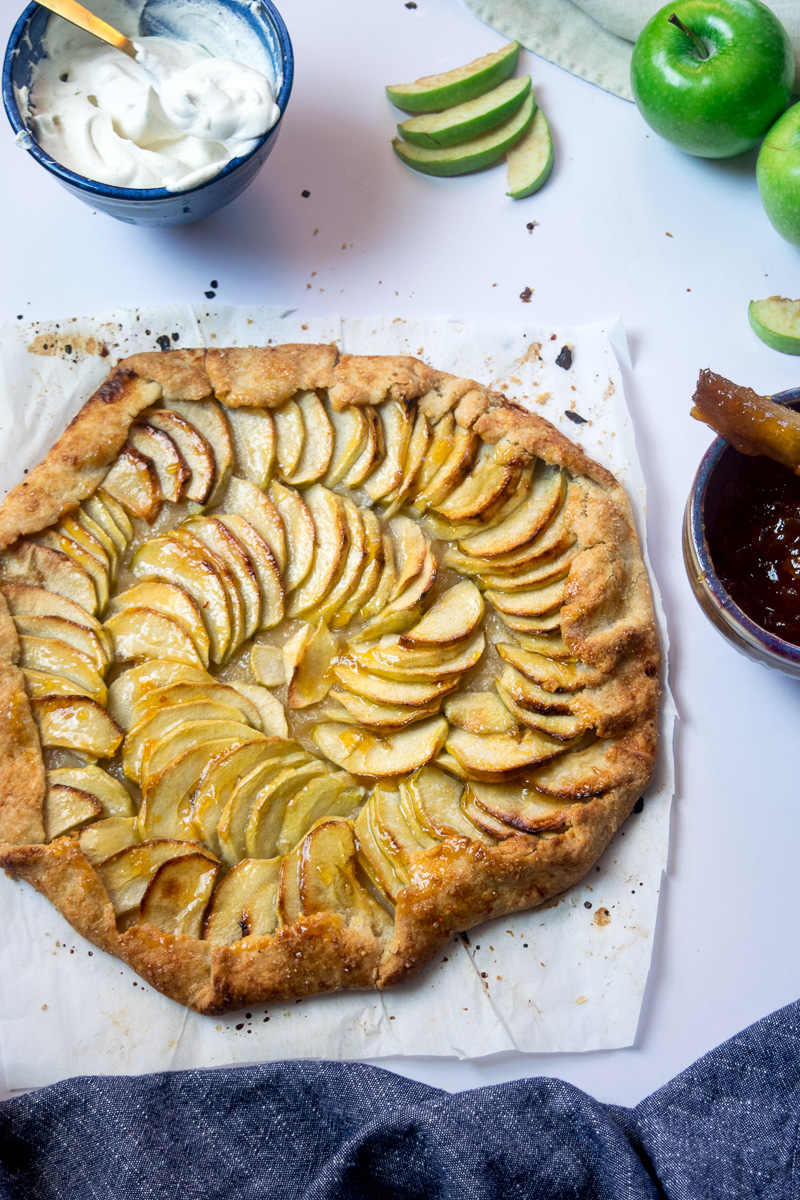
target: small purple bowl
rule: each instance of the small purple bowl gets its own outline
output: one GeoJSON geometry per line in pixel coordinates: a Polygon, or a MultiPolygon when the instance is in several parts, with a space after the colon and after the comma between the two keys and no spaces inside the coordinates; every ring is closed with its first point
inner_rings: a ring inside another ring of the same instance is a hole
{"type": "MultiPolygon", "coordinates": [[[[784,640],[757,624],[736,604],[720,581],[710,554],[706,533],[706,520],[716,507],[721,488],[736,466],[736,460],[744,457],[722,438],[718,436],[703,458],[693,483],[686,509],[683,530],[683,550],[686,569],[692,589],[701,607],[714,626],[741,652],[760,663],[800,678],[800,646],[784,640]]],[[[800,408],[800,388],[779,393],[771,398],[775,401],[800,408]]]]}
{"type": "MultiPolygon", "coordinates": [[[[34,159],[60,182],[70,193],[97,210],[128,223],[146,226],[166,226],[190,223],[202,219],[233,201],[251,183],[274,147],[292,87],[294,63],[292,45],[282,18],[270,0],[217,0],[216,9],[231,9],[236,19],[258,38],[267,53],[273,69],[279,118],[248,155],[233,159],[215,176],[197,187],[179,193],[162,188],[144,189],[121,188],[91,180],[60,165],[37,144],[18,106],[18,91],[30,84],[33,69],[41,58],[44,33],[52,14],[37,3],[31,3],[18,20],[10,36],[4,60],[2,84],[4,106],[15,134],[34,159]]],[[[165,22],[151,28],[142,27],[142,33],[168,34],[173,32],[165,22]]]]}

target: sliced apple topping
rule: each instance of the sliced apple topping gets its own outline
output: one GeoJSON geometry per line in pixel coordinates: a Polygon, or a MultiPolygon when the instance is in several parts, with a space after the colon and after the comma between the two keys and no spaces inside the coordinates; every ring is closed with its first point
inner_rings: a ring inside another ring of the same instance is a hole
{"type": "Polygon", "coordinates": [[[75,684],[80,690],[97,699],[100,704],[105,704],[107,692],[102,676],[90,657],[66,642],[55,638],[29,636],[24,634],[19,637],[20,653],[19,663],[21,667],[49,675],[56,676],[75,684]]]}
{"type": "MultiPolygon", "coordinates": [[[[18,618],[53,618],[84,629],[95,637],[100,644],[102,656],[106,662],[111,662],[113,655],[110,639],[105,632],[101,623],[92,615],[75,602],[43,587],[21,583],[3,585],[1,589],[10,613],[16,622],[18,618]]],[[[69,640],[63,637],[59,640],[69,640]]]]}
{"type": "Polygon", "coordinates": [[[216,467],[214,455],[209,443],[196,427],[177,412],[170,409],[155,409],[146,411],[143,415],[148,425],[168,435],[175,445],[189,472],[188,479],[185,480],[183,494],[186,499],[205,505],[213,491],[216,479],[216,467]]]}
{"type": "Polygon", "coordinates": [[[164,404],[164,408],[175,412],[182,417],[200,433],[210,447],[214,458],[215,476],[213,488],[207,499],[208,504],[216,503],[225,492],[234,461],[233,445],[227,420],[220,405],[214,400],[200,400],[194,401],[173,399],[164,404]]]}
{"type": "Polygon", "coordinates": [[[227,416],[234,444],[237,469],[240,474],[260,488],[267,487],[271,476],[276,453],[276,435],[274,423],[270,411],[264,408],[241,407],[226,409],[227,416]]]}
{"type": "Polygon", "coordinates": [[[461,806],[461,797],[465,786],[450,774],[429,765],[421,768],[401,785],[413,807],[419,826],[432,837],[443,839],[456,836],[491,844],[494,840],[465,816],[461,806]]]}
{"type": "Polygon", "coordinates": [[[220,514],[216,518],[237,540],[248,556],[253,568],[260,597],[260,629],[269,629],[280,623],[284,614],[284,590],[280,569],[269,545],[250,522],[236,514],[220,514]]]}
{"type": "Polygon", "coordinates": [[[570,715],[573,710],[574,693],[549,691],[523,674],[514,667],[507,665],[500,676],[496,681],[499,688],[518,705],[526,709],[552,715],[570,715]]]}
{"type": "Polygon", "coordinates": [[[566,597],[566,582],[563,578],[558,581],[544,586],[509,592],[505,591],[487,590],[485,596],[499,612],[514,617],[540,616],[562,605],[566,597]]]}
{"type": "Polygon", "coordinates": [[[476,807],[497,820],[521,832],[534,834],[563,828],[568,822],[569,812],[561,801],[556,801],[525,782],[521,785],[493,784],[474,781],[467,786],[476,807]]]}
{"type": "Polygon", "coordinates": [[[81,624],[57,616],[29,616],[20,614],[14,617],[14,623],[18,634],[38,639],[55,639],[70,646],[81,653],[99,672],[104,673],[111,660],[108,653],[106,639],[101,640],[92,630],[81,624]]]}
{"type": "Polygon", "coordinates": [[[131,446],[125,446],[103,479],[102,487],[105,494],[116,500],[129,512],[151,524],[156,517],[163,503],[157,474],[153,461],[131,446]]]}
{"type": "Polygon", "coordinates": [[[445,680],[450,677],[463,674],[477,664],[485,648],[485,634],[479,628],[467,642],[458,643],[454,647],[406,649],[398,644],[380,645],[358,656],[355,660],[359,666],[382,677],[403,682],[417,680],[445,680]]]}
{"type": "Polygon", "coordinates": [[[447,495],[435,505],[436,511],[453,523],[481,520],[490,515],[503,501],[518,481],[525,458],[502,441],[494,446],[482,444],[473,467],[465,479],[447,495]]]}
{"type": "Polygon", "coordinates": [[[153,874],[141,900],[139,922],[151,925],[167,934],[198,938],[202,931],[203,919],[220,867],[205,851],[200,850],[162,863],[153,874]]]}
{"type": "Polygon", "coordinates": [[[233,681],[232,688],[257,711],[258,717],[256,722],[250,721],[256,727],[260,727],[263,733],[270,737],[288,737],[288,725],[284,709],[280,701],[259,684],[250,684],[237,681],[233,681]]]}
{"type": "Polygon", "coordinates": [[[249,741],[232,742],[228,747],[210,755],[192,799],[191,810],[192,827],[199,838],[207,844],[213,844],[217,836],[217,827],[221,814],[232,791],[247,774],[263,762],[279,759],[298,753],[300,747],[298,742],[275,737],[269,738],[254,735],[249,741]]]}
{"type": "Polygon", "coordinates": [[[31,703],[33,715],[38,725],[40,740],[44,747],[58,747],[86,754],[95,758],[112,758],[122,742],[122,732],[100,704],[89,696],[61,696],[51,695],[32,698],[31,703]]]}
{"type": "Polygon", "coordinates": [[[313,561],[316,535],[314,519],[305,502],[298,492],[274,481],[270,486],[270,495],[282,519],[286,534],[286,559],[284,571],[284,584],[287,594],[295,590],[307,577],[313,561]]]}
{"type": "Polygon", "coordinates": [[[200,702],[210,700],[238,708],[244,720],[257,729],[261,729],[261,718],[259,709],[248,696],[240,691],[240,685],[229,685],[209,677],[208,681],[198,682],[181,680],[141,691],[131,705],[127,715],[126,732],[135,726],[147,715],[179,704],[200,702]]]}
{"type": "Polygon", "coordinates": [[[114,518],[110,510],[108,500],[104,502],[99,493],[95,493],[94,495],[83,501],[79,513],[79,519],[83,520],[87,518],[93,523],[95,529],[102,529],[114,547],[118,556],[124,552],[130,540],[125,531],[114,518]]]}
{"type": "Polygon", "coordinates": [[[155,469],[161,494],[165,500],[175,503],[180,501],[190,478],[191,472],[172,437],[162,429],[150,424],[145,420],[137,420],[131,427],[128,437],[128,444],[151,461],[155,469]]]}
{"type": "Polygon", "coordinates": [[[383,498],[382,503],[389,503],[384,515],[391,517],[412,494],[430,445],[432,437],[431,427],[425,415],[418,410],[410,437],[403,467],[403,474],[399,484],[383,498]]]}
{"type": "Polygon", "coordinates": [[[115,561],[115,552],[113,546],[109,552],[105,535],[98,529],[99,536],[92,531],[87,520],[85,524],[71,514],[66,514],[55,528],[58,533],[62,534],[76,543],[96,560],[97,564],[109,577],[112,573],[112,565],[115,561]]]}
{"type": "Polygon", "coordinates": [[[64,552],[23,538],[0,554],[0,579],[5,584],[35,587],[51,592],[71,602],[93,617],[98,611],[98,602],[95,586],[86,571],[64,552]]]}
{"type": "Polygon", "coordinates": [[[268,546],[280,571],[284,570],[287,552],[285,513],[276,500],[276,490],[280,492],[282,499],[287,490],[292,497],[298,494],[274,484],[270,492],[272,499],[253,483],[234,476],[230,481],[218,514],[229,514],[246,519],[268,546]]]}
{"type": "Polygon", "coordinates": [[[366,446],[368,431],[368,423],[363,411],[357,407],[350,407],[338,412],[328,404],[325,409],[333,432],[333,447],[325,481],[326,486],[333,487],[342,482],[366,446]]]}
{"type": "Polygon", "coordinates": [[[396,706],[420,707],[442,698],[459,685],[458,677],[449,677],[445,680],[432,680],[405,682],[382,678],[359,667],[351,660],[341,658],[334,664],[333,673],[340,684],[350,692],[378,704],[396,706]]]}
{"type": "Polygon", "coordinates": [[[276,469],[280,478],[286,480],[294,471],[300,461],[305,440],[305,427],[300,407],[294,399],[290,399],[272,413],[276,432],[276,469]]]}
{"type": "Polygon", "coordinates": [[[410,649],[429,647],[445,647],[461,642],[473,634],[484,615],[484,604],[478,588],[468,581],[463,581],[444,591],[418,623],[399,637],[399,646],[410,649]]]}
{"type": "Polygon", "coordinates": [[[44,801],[42,814],[46,841],[50,841],[103,815],[103,808],[91,793],[62,783],[49,783],[44,801]]]}
{"type": "Polygon", "coordinates": [[[337,652],[337,644],[323,620],[314,627],[307,626],[307,636],[303,641],[295,659],[288,686],[288,703],[290,708],[295,709],[305,708],[322,700],[330,689],[332,681],[331,667],[337,652]]]}
{"type": "MultiPolygon", "coordinates": [[[[134,532],[130,518],[122,504],[112,496],[101,486],[96,493],[96,497],[107,510],[109,515],[120,531],[125,540],[126,545],[132,540],[134,532]]],[[[90,500],[84,504],[88,507],[90,500]]]]}
{"type": "Polygon", "coordinates": [[[171,763],[188,751],[204,744],[211,756],[233,743],[239,744],[252,742],[265,736],[240,720],[220,718],[205,720],[195,720],[171,729],[157,742],[150,741],[146,744],[142,758],[141,777],[141,786],[147,789],[150,779],[155,777],[171,763]]]}
{"type": "Polygon", "coordinates": [[[332,913],[339,915],[347,925],[364,926],[378,934],[388,933],[391,927],[391,918],[381,905],[377,903],[358,879],[356,867],[356,843],[351,823],[343,820],[322,820],[305,837],[298,855],[298,884],[299,904],[303,914],[332,913]]]}
{"type": "Polygon", "coordinates": [[[532,729],[541,731],[558,740],[573,741],[589,728],[590,722],[581,714],[549,714],[534,710],[528,710],[517,703],[498,681],[497,685],[498,693],[510,712],[515,716],[518,722],[532,729]]]}
{"type": "Polygon", "coordinates": [[[516,728],[517,722],[509,709],[498,694],[488,692],[468,692],[449,697],[444,703],[444,713],[451,726],[476,734],[496,734],[507,733],[516,728]]]}
{"type": "Polygon", "coordinates": [[[389,904],[395,904],[400,893],[410,881],[402,863],[389,858],[376,834],[373,802],[371,796],[355,820],[353,827],[357,846],[358,861],[365,875],[379,894],[385,897],[389,904]]]}
{"type": "Polygon", "coordinates": [[[497,650],[503,660],[533,682],[538,684],[549,692],[572,692],[584,687],[595,687],[608,680],[608,675],[595,668],[577,661],[555,661],[539,654],[524,650],[509,643],[497,643],[497,650]]]}
{"type": "Polygon", "coordinates": [[[190,532],[185,523],[168,535],[174,540],[188,547],[204,564],[213,569],[222,586],[226,596],[231,623],[230,641],[225,657],[222,661],[226,661],[241,645],[245,637],[246,609],[237,577],[224,558],[213,550],[194,532],[190,532]]]}
{"type": "Polygon", "coordinates": [[[287,670],[283,652],[280,647],[266,643],[256,643],[251,647],[250,662],[250,667],[253,674],[259,684],[266,688],[277,688],[287,683],[287,670]]]}
{"type": "Polygon", "coordinates": [[[527,729],[523,732],[481,735],[458,729],[450,729],[446,742],[446,749],[473,778],[490,781],[499,780],[546,761],[564,752],[564,744],[536,730],[527,729]]]}
{"type": "Polygon", "coordinates": [[[280,879],[281,857],[274,857],[269,859],[243,859],[233,867],[215,889],[205,915],[202,934],[204,939],[215,945],[230,945],[252,935],[266,936],[274,933],[279,924],[275,904],[280,879]]]}
{"type": "Polygon", "coordinates": [[[438,697],[428,704],[415,707],[379,704],[348,691],[333,689],[329,697],[337,703],[337,713],[326,713],[332,720],[349,722],[378,730],[387,730],[398,729],[436,713],[441,705],[438,697]]]}
{"type": "Polygon", "coordinates": [[[125,671],[114,679],[109,688],[107,708],[110,714],[124,730],[134,725],[134,712],[148,691],[169,686],[179,682],[215,684],[214,678],[201,667],[182,664],[159,658],[142,663],[125,671]]]}
{"type": "Polygon", "coordinates": [[[354,775],[363,776],[394,776],[410,772],[432,759],[444,745],[448,729],[446,719],[439,717],[432,717],[391,734],[381,736],[346,724],[328,723],[317,726],[312,735],[316,744],[325,756],[354,775]]]}
{"type": "Polygon", "coordinates": [[[90,865],[95,866],[128,847],[138,844],[139,840],[135,817],[111,816],[88,825],[81,830],[79,836],[79,843],[81,851],[90,865]]]}
{"type": "Polygon", "coordinates": [[[530,781],[538,790],[546,795],[566,800],[583,800],[599,795],[614,788],[623,786],[636,777],[638,762],[637,755],[628,751],[623,739],[599,739],[586,748],[578,750],[533,772],[530,781]]]}
{"type": "Polygon", "coordinates": [[[566,494],[566,481],[562,470],[542,465],[535,475],[531,492],[526,501],[506,520],[488,530],[470,535],[459,542],[460,549],[466,554],[491,558],[510,553],[534,539],[554,517],[564,501],[566,494]]]}
{"type": "Polygon", "coordinates": [[[381,461],[368,476],[364,485],[367,494],[373,502],[377,502],[397,488],[402,482],[407,451],[414,423],[415,407],[393,400],[380,405],[378,410],[382,424],[384,453],[381,461]]]}
{"type": "Polygon", "coordinates": [[[98,864],[95,868],[105,887],[111,902],[118,917],[137,910],[151,880],[160,866],[170,860],[187,855],[202,854],[210,864],[215,862],[214,857],[196,843],[167,839],[153,839],[122,849],[98,864]]]}
{"type": "Polygon", "coordinates": [[[375,408],[371,406],[360,407],[366,421],[365,437],[362,450],[345,476],[343,482],[349,487],[354,488],[360,486],[371,472],[380,462],[384,454],[383,427],[381,421],[375,408]]]}
{"type": "Polygon", "coordinates": [[[233,629],[230,598],[219,571],[207,554],[171,535],[165,535],[144,543],[135,553],[130,564],[133,574],[141,579],[164,580],[181,586],[196,602],[210,638],[211,660],[216,663],[222,662],[231,646],[233,629]]]}
{"type": "Polygon", "coordinates": [[[420,511],[429,506],[436,507],[463,481],[469,472],[481,443],[477,436],[469,430],[455,425],[452,436],[452,449],[440,468],[418,493],[415,502],[415,507],[420,511]]]}
{"type": "Polygon", "coordinates": [[[196,516],[181,523],[180,530],[193,536],[227,566],[232,574],[243,605],[243,623],[242,636],[236,643],[249,638],[261,627],[261,592],[253,560],[228,526],[223,522],[207,516],[196,516]]]}
{"type": "Polygon", "coordinates": [[[245,723],[244,715],[239,707],[204,698],[145,710],[143,717],[127,732],[122,758],[122,765],[127,777],[137,782],[142,782],[144,762],[153,747],[175,728],[186,728],[197,723],[219,722],[245,723]]]}
{"type": "Polygon", "coordinates": [[[377,588],[382,575],[385,561],[383,540],[380,523],[374,513],[368,509],[364,509],[360,514],[364,532],[365,547],[359,575],[354,588],[332,616],[330,622],[333,628],[341,628],[347,625],[370,600],[377,588]]]}
{"type": "Polygon", "coordinates": [[[348,537],[343,503],[336,494],[319,484],[314,484],[307,490],[305,499],[313,520],[315,529],[315,548],[311,570],[302,584],[293,595],[288,608],[288,615],[294,617],[313,611],[334,584],[344,563],[348,546],[348,537]]]}
{"type": "Polygon", "coordinates": [[[405,815],[400,788],[386,783],[377,783],[369,800],[372,807],[373,827],[377,840],[389,860],[406,875],[410,875],[410,869],[414,856],[438,844],[439,839],[430,836],[418,822],[411,824],[405,815]]]}
{"type": "Polygon", "coordinates": [[[393,599],[380,610],[378,616],[369,621],[359,636],[361,640],[372,640],[387,633],[407,630],[415,622],[421,611],[423,601],[435,583],[437,572],[437,563],[434,553],[429,549],[425,556],[421,572],[393,599]]]}
{"type": "Polygon", "coordinates": [[[107,567],[100,563],[96,557],[71,538],[60,532],[57,527],[36,535],[37,541],[42,545],[64,554],[82,568],[92,581],[97,598],[96,607],[101,612],[107,603],[109,594],[109,572],[107,567]]]}
{"type": "Polygon", "coordinates": [[[100,804],[103,816],[133,817],[135,811],[131,795],[115,777],[96,765],[88,765],[80,767],[62,767],[47,771],[47,785],[62,785],[89,793],[100,804]]]}
{"type": "Polygon", "coordinates": [[[325,408],[314,391],[306,391],[297,395],[295,402],[299,410],[304,429],[304,435],[301,454],[293,469],[284,477],[286,482],[293,485],[301,485],[311,483],[321,479],[327,471],[333,450],[334,441],[333,430],[325,408]]]}
{"type": "Polygon", "coordinates": [[[201,658],[194,640],[182,623],[159,612],[145,607],[130,606],[109,617],[104,626],[112,640],[115,658],[118,662],[148,660],[161,655],[175,662],[206,667],[209,658],[201,658]]]}
{"type": "Polygon", "coordinates": [[[320,820],[331,817],[355,817],[363,802],[363,791],[355,782],[347,777],[335,776],[326,772],[309,780],[286,801],[283,821],[277,843],[278,852],[285,853],[294,845],[320,820]]]}
{"type": "MultiPolygon", "coordinates": [[[[190,639],[196,652],[194,657],[187,656],[179,659],[193,664],[197,658],[205,668],[209,664],[210,642],[197,602],[179,585],[152,578],[134,585],[111,599],[110,606],[116,614],[129,609],[144,609],[160,614],[183,627],[190,639]]],[[[167,657],[172,657],[162,648],[158,653],[148,655],[154,658],[163,653],[167,657]]],[[[139,655],[129,655],[125,657],[143,657],[139,655]]]]}
{"type": "Polygon", "coordinates": [[[281,759],[272,758],[258,763],[233,789],[226,801],[219,818],[216,831],[219,847],[226,861],[231,865],[243,857],[271,857],[277,852],[275,846],[281,825],[286,802],[310,778],[323,775],[324,769],[320,761],[304,751],[300,750],[281,759]],[[247,836],[254,810],[261,812],[271,827],[272,839],[263,830],[261,836],[247,844],[247,836]]]}

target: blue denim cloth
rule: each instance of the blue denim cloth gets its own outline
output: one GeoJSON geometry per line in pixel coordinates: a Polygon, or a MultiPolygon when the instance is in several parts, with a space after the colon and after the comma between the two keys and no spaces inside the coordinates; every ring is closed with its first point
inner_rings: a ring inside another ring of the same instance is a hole
{"type": "Polygon", "coordinates": [[[258,1067],[119,1078],[75,1078],[0,1105],[0,1200],[335,1200],[524,1200],[792,1200],[800,1195],[798,1120],[800,1109],[800,1001],[763,1020],[714,1051],[632,1110],[602,1104],[563,1081],[537,1078],[451,1095],[368,1066],[343,1063],[292,1062],[258,1067]]]}

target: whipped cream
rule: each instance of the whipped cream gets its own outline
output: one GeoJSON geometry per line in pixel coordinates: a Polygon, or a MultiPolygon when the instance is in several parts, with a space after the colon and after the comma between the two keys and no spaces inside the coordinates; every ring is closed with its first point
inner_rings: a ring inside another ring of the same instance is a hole
{"type": "Polygon", "coordinates": [[[213,56],[199,44],[167,37],[134,38],[135,60],[56,17],[50,19],[45,40],[46,57],[38,65],[28,100],[32,131],[40,146],[60,164],[89,179],[124,188],[165,188],[172,191],[187,191],[217,174],[232,159],[248,153],[279,118],[272,82],[259,71],[233,59],[213,56]]]}

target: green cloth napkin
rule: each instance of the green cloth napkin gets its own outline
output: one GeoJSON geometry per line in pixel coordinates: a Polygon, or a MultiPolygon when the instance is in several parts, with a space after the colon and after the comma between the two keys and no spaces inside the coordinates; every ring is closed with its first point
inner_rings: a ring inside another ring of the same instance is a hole
{"type": "MultiPolygon", "coordinates": [[[[645,23],[663,5],[663,0],[466,0],[468,7],[483,21],[511,39],[518,40],[528,49],[587,81],[626,99],[632,99],[629,74],[632,45],[645,23]]],[[[766,0],[784,25],[794,48],[796,64],[800,64],[800,3],[796,0],[766,0]]]]}

